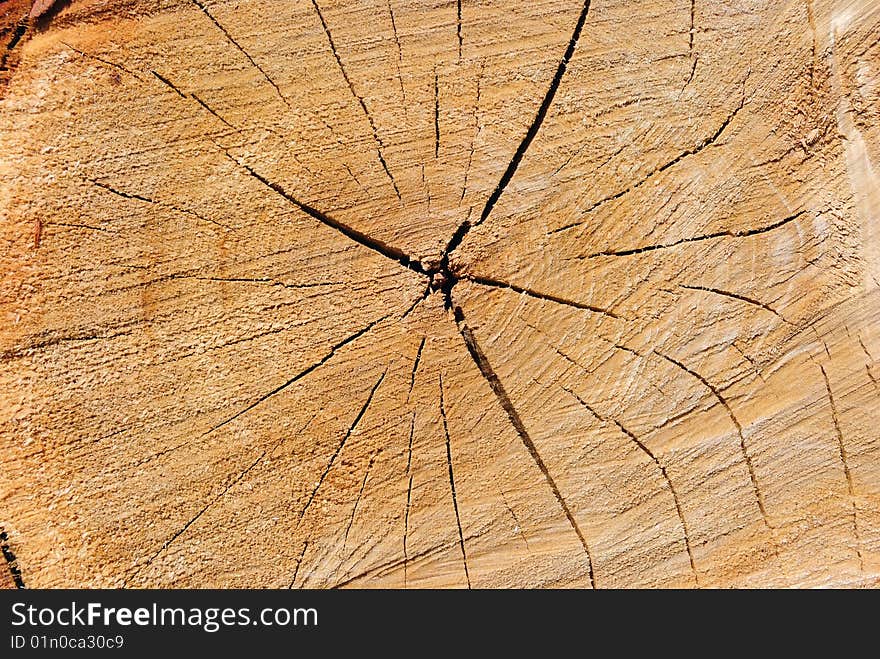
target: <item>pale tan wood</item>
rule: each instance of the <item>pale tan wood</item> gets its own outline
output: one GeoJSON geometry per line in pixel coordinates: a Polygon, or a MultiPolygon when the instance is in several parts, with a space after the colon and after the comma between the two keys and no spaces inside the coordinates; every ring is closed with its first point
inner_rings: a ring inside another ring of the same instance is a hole
{"type": "Polygon", "coordinates": [[[76,0],[29,24],[0,106],[2,268],[0,520],[27,587],[506,587],[877,586],[880,570],[880,233],[880,126],[880,7],[868,0],[503,2],[163,0],[112,3],[76,0]]]}

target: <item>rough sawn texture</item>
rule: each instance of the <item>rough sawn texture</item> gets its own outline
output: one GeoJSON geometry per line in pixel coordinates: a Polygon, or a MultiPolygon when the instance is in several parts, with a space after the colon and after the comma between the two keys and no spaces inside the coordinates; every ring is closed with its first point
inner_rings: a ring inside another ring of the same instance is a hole
{"type": "Polygon", "coordinates": [[[26,587],[688,587],[877,586],[880,575],[880,95],[880,5],[869,0],[576,0],[540,2],[72,0],[28,20],[26,2],[2,20],[22,33],[7,50],[0,114],[0,515],[5,557],[26,587]]]}

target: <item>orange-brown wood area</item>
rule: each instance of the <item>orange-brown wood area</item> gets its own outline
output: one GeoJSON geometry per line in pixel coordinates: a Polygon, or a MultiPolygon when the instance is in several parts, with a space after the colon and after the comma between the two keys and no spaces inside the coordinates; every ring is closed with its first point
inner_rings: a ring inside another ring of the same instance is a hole
{"type": "Polygon", "coordinates": [[[4,77],[0,116],[0,527],[6,538],[0,585],[35,587],[876,587],[880,558],[880,7],[870,0],[575,0],[426,2],[422,0],[75,0],[3,3],[4,77]]]}

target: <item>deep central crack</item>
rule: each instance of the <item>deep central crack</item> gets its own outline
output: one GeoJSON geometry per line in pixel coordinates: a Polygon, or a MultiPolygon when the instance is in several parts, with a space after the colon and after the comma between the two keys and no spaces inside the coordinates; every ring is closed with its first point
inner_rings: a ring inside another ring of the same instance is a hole
{"type": "MultiPolygon", "coordinates": [[[[572,510],[529,434],[506,390],[466,322],[463,309],[454,302],[453,289],[462,278],[485,286],[510,289],[521,294],[579,309],[602,313],[613,318],[618,318],[613,312],[495,279],[466,275],[453,269],[450,258],[472,229],[487,219],[513,177],[546,116],[577,46],[590,6],[590,0],[584,0],[574,30],[547,90],[528,129],[488,199],[478,220],[465,219],[451,235],[438,261],[423,263],[398,247],[387,243],[333,217],[298,198],[280,184],[268,178],[218,144],[229,159],[255,179],[323,225],[345,236],[354,242],[428,279],[428,285],[421,298],[412,305],[404,316],[434,292],[443,295],[445,309],[452,312],[455,324],[471,358],[498,401],[554,496],[570,526],[577,536],[586,556],[590,585],[595,588],[596,584],[590,548],[572,510]]],[[[323,359],[274,389],[228,419],[210,429],[209,433],[226,424],[274,396],[331,358],[337,349],[358,338],[389,316],[385,316],[334,346],[323,359]]],[[[367,116],[378,145],[379,157],[386,172],[393,181],[382,154],[382,146],[375,126],[362,97],[357,94],[337,52],[328,27],[317,3],[313,1],[334,55],[348,85],[367,116]]],[[[158,555],[196,519],[198,515],[159,549],[158,555]]],[[[459,521],[459,537],[463,556],[466,562],[465,541],[459,521]]],[[[322,482],[340,451],[340,445],[321,478],[322,482]]],[[[201,107],[216,116],[215,112],[200,100],[201,107]]],[[[458,36],[461,49],[461,25],[459,12],[458,36]]],[[[193,0],[204,12],[208,13],[198,0],[193,0]]],[[[306,505],[306,510],[316,494],[317,488],[306,505]]]]}
{"type": "Polygon", "coordinates": [[[429,286],[428,293],[433,292],[439,292],[444,297],[444,307],[447,311],[453,309],[452,291],[454,287],[458,282],[460,278],[449,266],[448,257],[444,257],[440,264],[425,272],[429,277],[429,286]]]}
{"type": "Polygon", "coordinates": [[[19,589],[24,589],[25,587],[20,568],[16,557],[9,545],[9,539],[6,531],[0,530],[0,551],[6,563],[16,588],[19,589]]]}

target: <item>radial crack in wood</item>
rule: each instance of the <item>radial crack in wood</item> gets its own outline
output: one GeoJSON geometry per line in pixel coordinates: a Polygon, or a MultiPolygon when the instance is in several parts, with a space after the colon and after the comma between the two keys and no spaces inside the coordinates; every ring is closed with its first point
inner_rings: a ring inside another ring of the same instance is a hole
{"type": "Polygon", "coordinates": [[[800,3],[656,0],[427,3],[416,0],[127,0],[118,3],[9,1],[0,20],[0,203],[2,207],[0,373],[2,587],[560,587],[875,586],[880,584],[880,364],[880,178],[880,44],[880,8],[865,0],[812,0],[800,3]]]}

